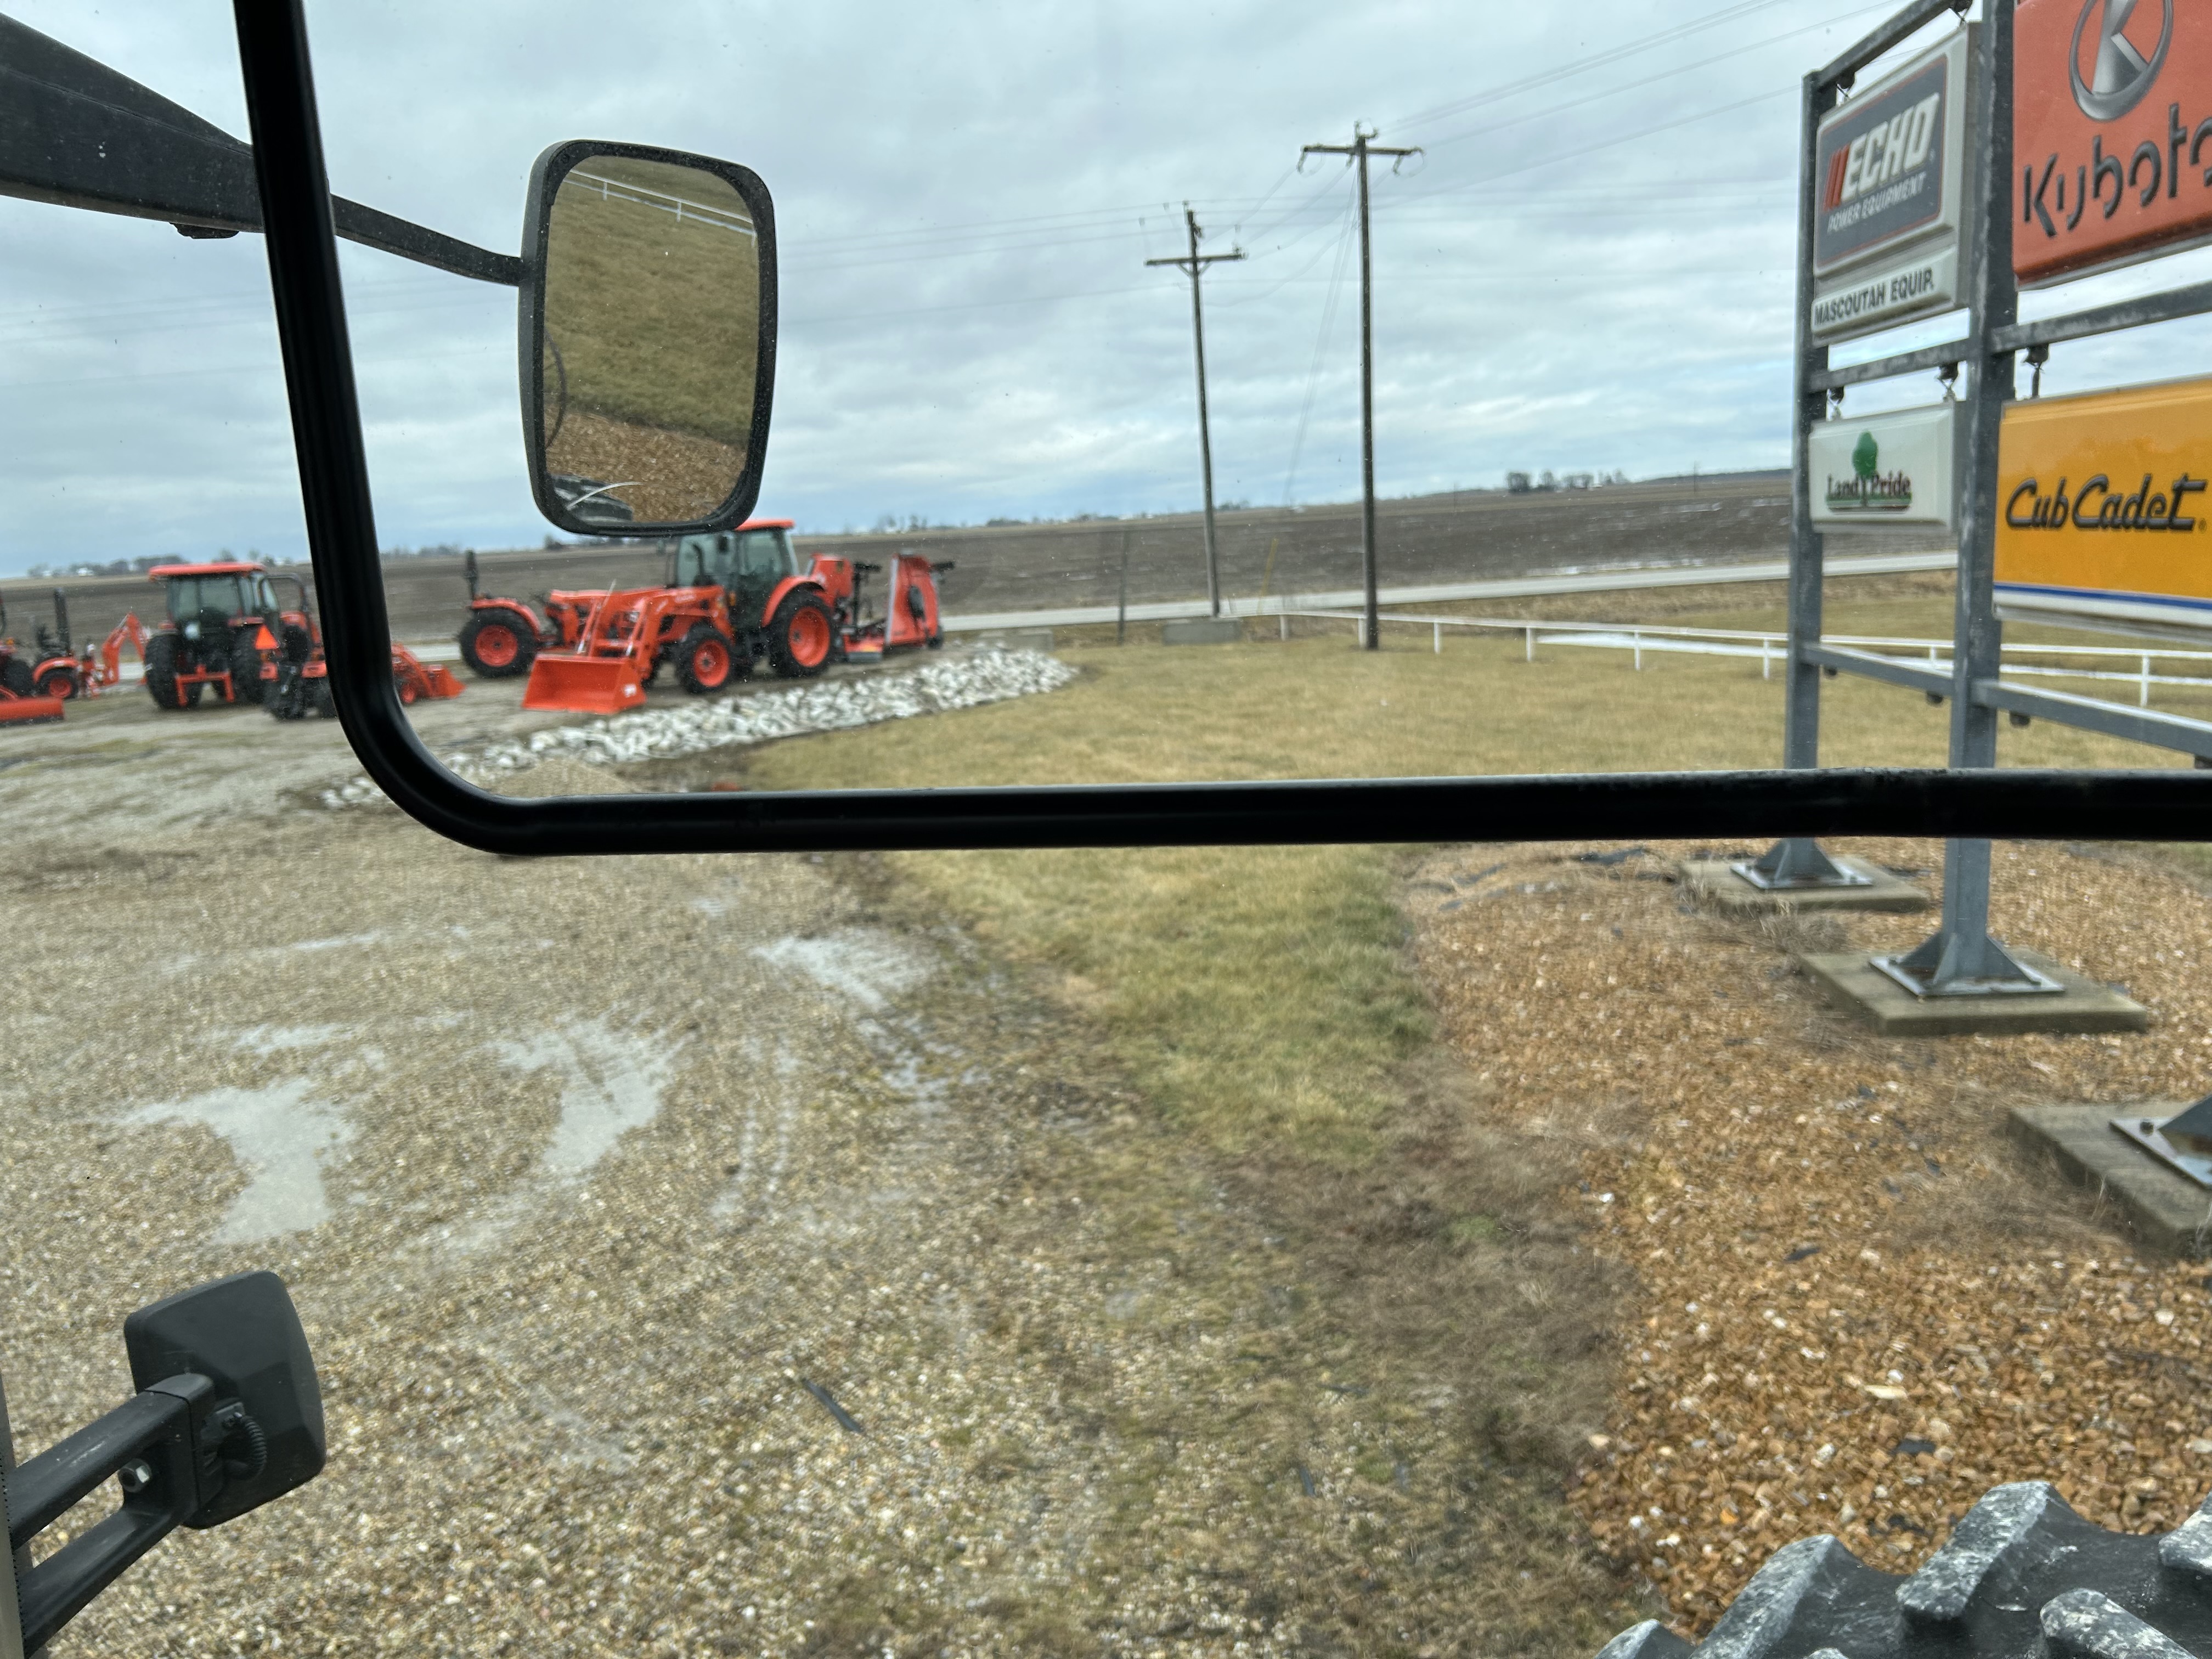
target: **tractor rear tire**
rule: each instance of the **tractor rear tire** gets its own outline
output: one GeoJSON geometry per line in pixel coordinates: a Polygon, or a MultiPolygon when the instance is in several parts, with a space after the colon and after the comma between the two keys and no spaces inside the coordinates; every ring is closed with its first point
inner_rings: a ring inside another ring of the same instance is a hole
{"type": "MultiPolygon", "coordinates": [[[[155,633],[147,642],[143,654],[144,671],[143,684],[156,706],[167,709],[180,709],[189,705],[177,682],[178,639],[173,633],[155,633]]],[[[198,686],[190,688],[196,702],[198,686]]]]}
{"type": "Polygon", "coordinates": [[[459,633],[458,642],[463,659],[475,674],[484,678],[505,678],[527,674],[540,647],[536,630],[517,612],[503,609],[476,611],[459,633]]]}
{"type": "Polygon", "coordinates": [[[35,685],[38,695],[65,700],[75,697],[79,694],[80,685],[76,672],[65,666],[58,666],[41,672],[34,671],[35,685]]]}
{"type": "Polygon", "coordinates": [[[20,659],[10,656],[0,668],[0,685],[15,696],[29,696],[36,694],[36,679],[32,665],[20,659]]]}
{"type": "Polygon", "coordinates": [[[672,655],[679,684],[691,695],[708,695],[726,689],[738,677],[735,671],[736,653],[729,640],[717,628],[704,623],[695,624],[677,646],[672,655]]]}
{"type": "Polygon", "coordinates": [[[2033,1480],[1995,1487],[1960,1520],[1949,1540],[1917,1572],[1902,1579],[1869,1566],[1832,1534],[1801,1540],[1778,1551],[1743,1589],[1703,1643],[1693,1646],[1651,1620],[1623,1632],[1603,1648],[1598,1659],[1686,1659],[1699,1653],[1750,1659],[1841,1650],[1855,1659],[1999,1659],[2000,1656],[2047,1655],[2055,1659],[2118,1659],[2204,1652],[2212,1622],[2212,1499],[2174,1531],[2154,1536],[2110,1533],[2074,1512],[2049,1484],[2033,1480]]]}
{"type": "Polygon", "coordinates": [[[264,684],[260,676],[263,665],[261,653],[253,645],[254,635],[241,628],[237,630],[229,658],[229,665],[233,702],[258,704],[263,699],[264,684]]]}
{"type": "Polygon", "coordinates": [[[818,677],[829,662],[836,629],[828,606],[817,593],[804,590],[789,593],[776,611],[767,630],[769,660],[775,674],[785,678],[818,677]]]}

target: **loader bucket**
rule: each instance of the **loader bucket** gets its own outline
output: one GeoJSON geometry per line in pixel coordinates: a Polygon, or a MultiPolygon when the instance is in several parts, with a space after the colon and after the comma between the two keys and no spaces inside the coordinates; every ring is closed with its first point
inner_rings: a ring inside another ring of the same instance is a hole
{"type": "Polygon", "coordinates": [[[612,714],[641,706],[646,700],[635,664],[622,658],[598,658],[541,653],[532,665],[522,706],[528,709],[612,714]]]}
{"type": "Polygon", "coordinates": [[[451,672],[441,665],[423,664],[420,666],[428,681],[428,689],[424,695],[434,700],[454,697],[462,694],[466,687],[451,672]]]}
{"type": "Polygon", "coordinates": [[[0,697],[0,723],[37,723],[61,721],[64,717],[64,700],[56,697],[34,696],[0,697]]]}

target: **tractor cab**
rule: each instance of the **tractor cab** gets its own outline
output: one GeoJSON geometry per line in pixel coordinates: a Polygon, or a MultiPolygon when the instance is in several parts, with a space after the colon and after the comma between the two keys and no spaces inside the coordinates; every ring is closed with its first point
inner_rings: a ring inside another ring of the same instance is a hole
{"type": "Polygon", "coordinates": [[[729,593],[732,616],[755,621],[763,618],[769,599],[786,579],[805,573],[791,538],[791,520],[752,520],[731,532],[684,536],[675,544],[668,583],[671,587],[719,586],[729,593]]]}

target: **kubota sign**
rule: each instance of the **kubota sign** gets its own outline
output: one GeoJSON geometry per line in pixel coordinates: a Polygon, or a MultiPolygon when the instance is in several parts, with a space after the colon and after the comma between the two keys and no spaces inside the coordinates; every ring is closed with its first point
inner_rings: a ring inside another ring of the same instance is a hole
{"type": "Polygon", "coordinates": [[[2015,274],[2023,285],[2045,284],[2212,239],[2212,10],[2196,0],[2022,0],[2016,11],[2014,144],[2019,209],[2014,234],[2015,274]]]}
{"type": "Polygon", "coordinates": [[[2014,404],[2006,410],[2002,428],[1996,557],[1997,593],[2008,614],[2063,616],[2101,625],[2150,626],[2161,632],[2212,628],[2212,380],[2195,381],[2014,404]]]}
{"type": "Polygon", "coordinates": [[[1838,339],[1952,308],[1957,301],[1965,132],[1972,31],[1963,30],[1824,117],[1816,136],[1814,266],[1816,287],[1811,324],[1817,339],[1838,339]]]}

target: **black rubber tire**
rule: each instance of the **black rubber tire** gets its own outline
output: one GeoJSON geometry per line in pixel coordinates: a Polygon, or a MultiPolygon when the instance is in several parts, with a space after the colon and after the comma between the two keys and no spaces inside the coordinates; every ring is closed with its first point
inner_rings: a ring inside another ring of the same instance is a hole
{"type": "Polygon", "coordinates": [[[35,688],[39,695],[68,700],[77,696],[79,689],[78,678],[74,671],[63,665],[42,672],[34,671],[35,688]]]}
{"type": "Polygon", "coordinates": [[[36,679],[32,665],[19,657],[9,656],[0,668],[0,685],[15,696],[28,696],[36,695],[36,679]]]}
{"type": "Polygon", "coordinates": [[[307,682],[314,713],[319,718],[335,719],[337,715],[337,710],[327,676],[314,677],[307,682]]]}
{"type": "Polygon", "coordinates": [[[280,652],[282,660],[296,664],[304,664],[309,659],[313,647],[313,640],[307,629],[297,623],[287,623],[281,627],[280,652]]]}
{"type": "Polygon", "coordinates": [[[243,626],[235,630],[228,660],[234,702],[258,704],[263,699],[264,683],[261,678],[262,658],[253,643],[258,627],[250,629],[243,626]]]}
{"type": "Polygon", "coordinates": [[[474,611],[457,638],[463,661],[479,678],[494,679],[527,675],[541,645],[533,628],[517,612],[501,609],[489,609],[474,611]],[[478,653],[477,642],[481,635],[495,628],[514,635],[517,649],[512,662],[489,665],[478,653]]]}
{"type": "Polygon", "coordinates": [[[280,662],[277,678],[271,685],[263,704],[264,709],[271,718],[282,720],[291,720],[300,719],[303,712],[298,691],[300,677],[295,665],[280,662]]]}
{"type": "Polygon", "coordinates": [[[1867,1565],[1832,1534],[1801,1540],[1778,1551],[1738,1595],[1703,1643],[1693,1646],[1651,1620],[1607,1643],[1598,1659],[1682,1659],[1699,1652],[1735,1659],[1769,1659],[1838,1650],[1856,1659],[2010,1659],[2012,1656],[2048,1656],[2048,1659],[2149,1659],[2154,1655],[2212,1653],[2212,1498],[2177,1529],[2163,1534],[2112,1534],[2076,1515],[2046,1482],[2023,1482],[1993,1488],[1962,1518],[1944,1546],[1916,1573],[1902,1578],[1867,1565]]]}
{"type": "Polygon", "coordinates": [[[932,650],[939,650],[943,648],[945,641],[941,631],[928,637],[926,642],[927,648],[932,650]]]}
{"type": "Polygon", "coordinates": [[[825,647],[821,659],[809,666],[794,655],[789,645],[792,629],[804,612],[816,613],[830,641],[836,639],[835,624],[828,606],[817,593],[804,589],[787,594],[773,617],[767,630],[769,658],[774,673],[786,678],[817,678],[828,665],[831,653],[825,647]]]}
{"type": "Polygon", "coordinates": [[[738,649],[714,626],[703,623],[695,624],[678,644],[671,654],[678,684],[690,695],[710,695],[727,689],[738,680],[738,649]],[[696,665],[701,648],[710,646],[720,651],[726,664],[719,678],[703,678],[696,665]]]}
{"type": "Polygon", "coordinates": [[[176,710],[187,705],[176,683],[179,647],[178,637],[170,632],[155,633],[148,641],[144,653],[144,686],[157,707],[176,710]]]}

